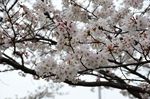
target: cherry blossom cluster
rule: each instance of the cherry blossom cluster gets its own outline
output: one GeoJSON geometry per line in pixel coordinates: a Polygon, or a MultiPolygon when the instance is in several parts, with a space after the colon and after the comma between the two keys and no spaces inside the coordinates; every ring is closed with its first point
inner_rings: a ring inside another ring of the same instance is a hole
{"type": "MultiPolygon", "coordinates": [[[[9,10],[4,6],[1,7],[4,9],[3,18],[0,29],[0,58],[3,52],[5,55],[9,50],[14,58],[21,58],[19,62],[24,66],[29,64],[32,65],[38,75],[48,80],[52,80],[60,82],[67,80],[75,82],[80,79],[80,75],[86,75],[86,73],[90,73],[90,74],[94,72],[98,73],[101,68],[115,74],[119,69],[111,69],[121,65],[125,67],[121,67],[130,71],[130,72],[143,73],[139,67],[145,63],[145,61],[150,61],[150,20],[149,13],[150,5],[145,5],[143,0],[85,0],[81,1],[77,0],[62,0],[61,2],[62,8],[58,10],[52,0],[36,0],[32,6],[33,7],[28,7],[28,5],[22,2],[18,2],[15,7],[9,10]],[[127,65],[131,65],[133,67],[128,68],[127,65]],[[129,69],[134,69],[133,71],[129,69]]],[[[118,76],[127,80],[128,80],[126,76],[128,72],[122,70],[124,76],[118,76]]],[[[149,64],[142,67],[144,69],[150,68],[149,64]]],[[[146,70],[144,74],[148,75],[149,71],[146,70]]],[[[131,76],[135,75],[131,73],[131,76]]],[[[133,82],[129,83],[133,85],[133,82]]],[[[150,3],[149,1],[146,2],[150,3]]]]}

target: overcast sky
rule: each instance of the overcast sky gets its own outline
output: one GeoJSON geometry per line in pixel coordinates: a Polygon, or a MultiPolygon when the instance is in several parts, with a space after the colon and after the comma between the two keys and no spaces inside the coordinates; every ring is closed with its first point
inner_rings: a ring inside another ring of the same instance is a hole
{"type": "MultiPolygon", "coordinates": [[[[17,74],[19,73],[13,72],[8,72],[6,73],[0,73],[0,99],[3,99],[7,97],[11,97],[11,99],[15,99],[15,95],[18,95],[20,97],[24,97],[22,96],[28,95],[28,91],[30,92],[34,92],[37,88],[37,87],[41,85],[41,86],[46,84],[48,83],[42,80],[33,80],[31,76],[29,75],[26,77],[22,77],[17,74]]],[[[91,90],[91,88],[79,87],[70,87],[67,85],[65,85],[61,90],[60,88],[60,92],[67,93],[63,95],[56,95],[55,99],[85,99],[83,98],[90,99],[98,99],[98,91],[96,87],[93,93],[91,90]]],[[[109,90],[107,90],[103,88],[102,91],[102,99],[109,99],[113,97],[115,99],[129,99],[129,98],[122,96],[119,92],[119,91],[111,89],[109,90]]]]}

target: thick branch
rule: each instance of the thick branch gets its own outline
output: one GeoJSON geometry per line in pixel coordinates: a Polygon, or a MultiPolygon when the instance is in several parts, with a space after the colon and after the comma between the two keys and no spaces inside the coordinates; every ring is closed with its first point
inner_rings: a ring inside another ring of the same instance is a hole
{"type": "Polygon", "coordinates": [[[131,90],[138,93],[146,93],[150,94],[150,91],[147,91],[139,87],[134,86],[125,84],[110,82],[105,81],[95,82],[89,82],[81,81],[77,83],[73,83],[70,81],[67,80],[64,82],[70,85],[78,86],[91,87],[96,87],[103,86],[115,88],[125,90],[131,90]]]}
{"type": "Polygon", "coordinates": [[[35,71],[26,67],[21,65],[15,61],[7,59],[8,58],[1,57],[0,60],[0,64],[4,64],[4,63],[9,65],[13,67],[18,70],[20,70],[26,73],[32,74],[33,75],[37,75],[35,71]]]}
{"type": "MultiPolygon", "coordinates": [[[[150,91],[148,91],[142,88],[126,84],[127,83],[115,82],[102,81],[96,82],[90,82],[80,81],[76,83],[70,82],[72,81],[65,80],[64,82],[70,85],[80,86],[89,87],[94,87],[103,86],[115,88],[123,90],[127,90],[136,97],[138,97],[140,99],[138,95],[140,94],[138,93],[144,93],[142,94],[146,93],[150,94],[150,91]],[[135,94],[136,93],[138,94],[135,94]]],[[[35,76],[38,76],[35,71],[36,70],[33,70],[21,65],[17,62],[13,60],[8,59],[3,57],[1,57],[0,60],[0,64],[4,64],[4,63],[9,65],[15,68],[15,69],[23,71],[23,72],[31,74],[35,76]]]]}

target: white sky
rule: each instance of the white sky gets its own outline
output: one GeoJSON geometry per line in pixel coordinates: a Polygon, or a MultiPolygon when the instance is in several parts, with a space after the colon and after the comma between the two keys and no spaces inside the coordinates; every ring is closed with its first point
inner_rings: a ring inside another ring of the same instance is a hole
{"type": "MultiPolygon", "coordinates": [[[[15,99],[15,95],[19,95],[17,96],[22,97],[28,94],[28,90],[30,92],[34,92],[37,87],[41,85],[45,85],[46,83],[45,81],[41,80],[33,80],[31,76],[29,75],[26,77],[22,77],[17,74],[19,73],[13,72],[9,72],[5,73],[0,73],[0,99],[3,99],[7,97],[11,97],[11,99],[15,99]]],[[[85,99],[83,98],[90,99],[98,99],[98,91],[96,87],[93,93],[91,90],[91,88],[81,87],[70,87],[67,85],[65,85],[59,92],[67,93],[68,94],[60,95],[56,95],[55,99],[85,99]]],[[[102,99],[109,99],[113,97],[113,99],[130,99],[126,97],[125,97],[120,94],[118,90],[109,89],[111,90],[102,89],[102,99]]]]}

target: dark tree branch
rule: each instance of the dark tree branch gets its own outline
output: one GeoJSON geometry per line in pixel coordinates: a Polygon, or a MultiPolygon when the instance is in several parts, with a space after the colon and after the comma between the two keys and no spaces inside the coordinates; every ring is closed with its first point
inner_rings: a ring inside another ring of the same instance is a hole
{"type": "Polygon", "coordinates": [[[0,57],[0,64],[5,64],[9,65],[18,70],[20,70],[26,73],[31,74],[37,76],[38,76],[35,71],[26,67],[21,65],[17,62],[14,60],[15,61],[11,60],[7,59],[8,58],[0,57]]]}
{"type": "Polygon", "coordinates": [[[150,94],[150,91],[147,91],[142,88],[130,85],[118,83],[104,81],[96,82],[90,82],[80,81],[77,83],[73,83],[70,81],[67,80],[64,82],[70,85],[78,86],[91,87],[96,87],[103,86],[115,88],[125,90],[131,90],[138,93],[146,93],[150,94]]]}
{"type": "MultiPolygon", "coordinates": [[[[120,78],[116,76],[111,76],[104,71],[101,71],[101,73],[103,73],[105,75],[112,77],[117,78],[117,81],[119,82],[114,82],[102,81],[96,82],[98,81],[94,82],[90,82],[80,81],[76,83],[70,82],[72,81],[65,80],[64,82],[70,85],[81,86],[90,87],[94,87],[103,86],[115,88],[124,90],[128,90],[130,93],[136,97],[139,97],[137,98],[141,99],[141,96],[138,94],[142,93],[146,93],[150,94],[150,91],[148,91],[142,88],[136,86],[130,85],[126,83],[120,78]]],[[[13,67],[17,70],[20,70],[24,72],[32,75],[35,76],[40,77],[36,74],[35,70],[33,70],[24,66],[20,65],[19,63],[14,60],[10,60],[6,58],[2,57],[0,59],[0,64],[4,64],[4,63],[9,65],[13,67]]]]}
{"type": "Polygon", "coordinates": [[[92,12],[91,12],[85,8],[78,4],[73,0],[71,0],[71,4],[73,4],[73,6],[77,6],[89,13],[97,19],[99,18],[92,12]]]}
{"type": "MultiPolygon", "coordinates": [[[[119,83],[117,84],[126,84],[128,87],[128,85],[124,80],[113,73],[108,73],[107,71],[101,70],[99,72],[104,75],[108,76],[109,77],[113,80],[116,80],[112,82],[116,83],[115,82],[115,81],[119,83]]],[[[140,94],[129,89],[125,89],[129,91],[129,93],[130,93],[134,96],[139,98],[140,99],[142,98],[140,94]]]]}
{"type": "Polygon", "coordinates": [[[13,4],[12,4],[8,10],[8,12],[17,4],[18,0],[15,0],[13,4]]]}

